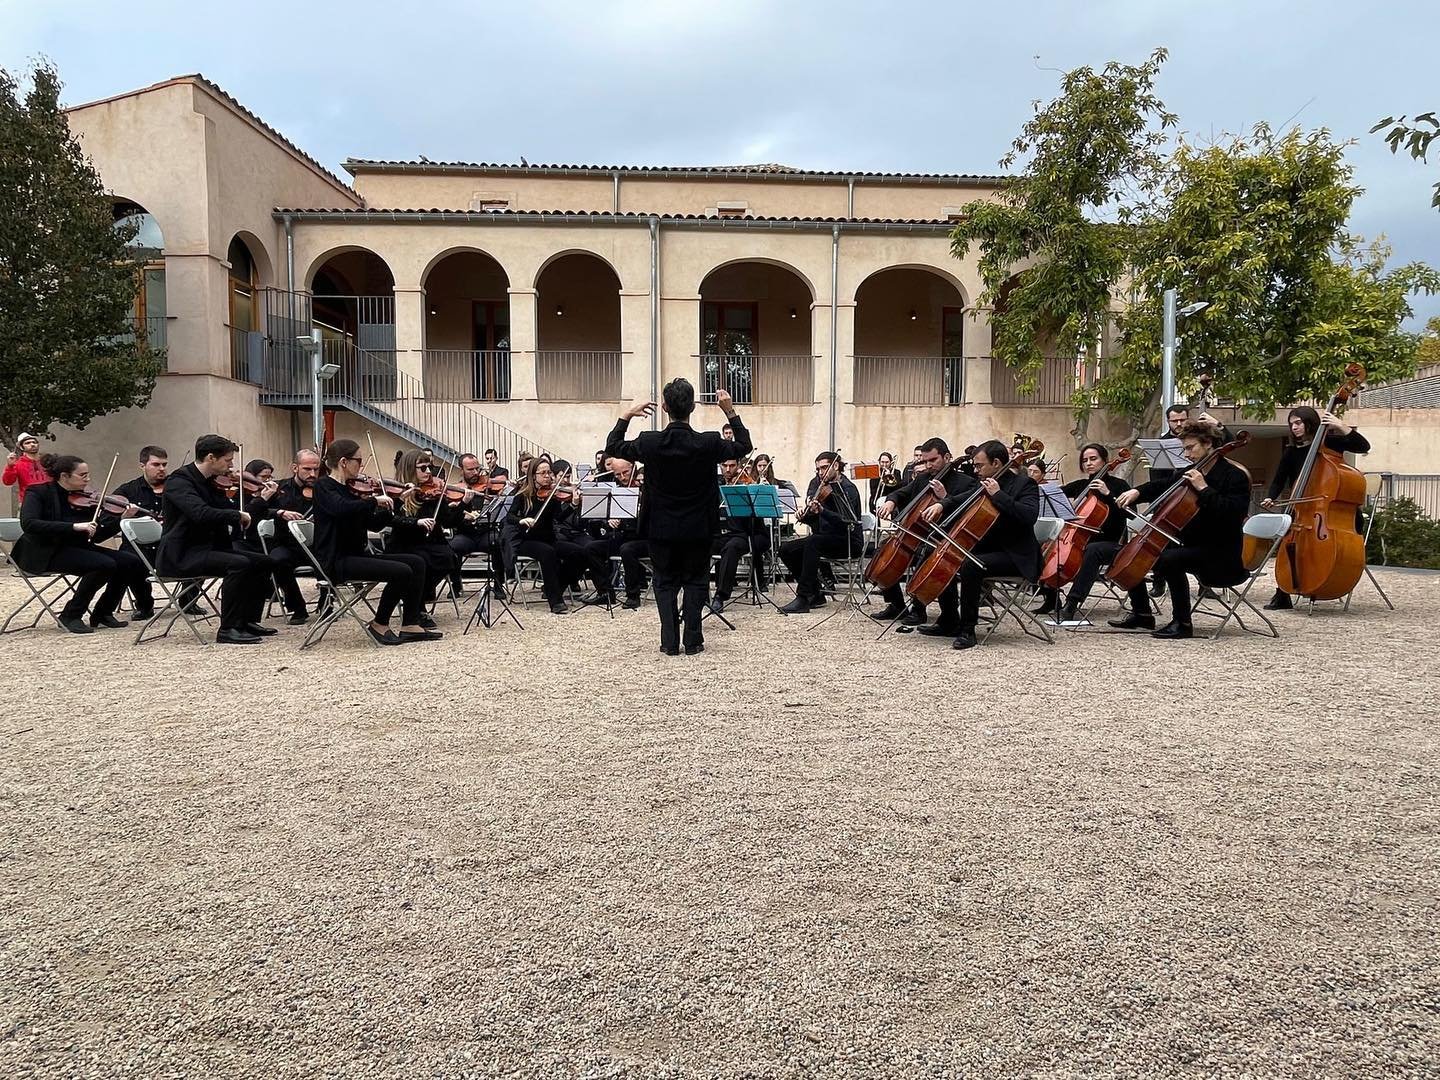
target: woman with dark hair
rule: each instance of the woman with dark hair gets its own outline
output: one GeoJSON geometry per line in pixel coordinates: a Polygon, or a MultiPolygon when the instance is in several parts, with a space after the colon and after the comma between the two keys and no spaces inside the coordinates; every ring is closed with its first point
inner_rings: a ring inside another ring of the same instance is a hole
{"type": "Polygon", "coordinates": [[[385,495],[364,496],[351,491],[348,484],[360,476],[364,463],[355,440],[343,439],[329,444],[324,459],[331,473],[315,481],[312,516],[315,524],[314,554],[329,577],[338,582],[352,580],[385,582],[373,619],[366,627],[372,638],[381,645],[440,639],[443,635],[422,625],[427,564],[417,555],[397,553],[372,554],[368,547],[368,529],[384,527],[393,517],[394,501],[385,495]],[[398,635],[390,629],[390,620],[397,605],[402,607],[402,623],[398,635]]]}
{"type": "MultiPolygon", "coordinates": [[[[542,588],[553,614],[567,614],[569,609],[564,600],[566,586],[591,566],[583,547],[557,534],[557,522],[572,504],[552,496],[558,482],[549,460],[543,455],[531,460],[507,515],[507,525],[516,532],[516,555],[534,559],[540,567],[542,588]]],[[[596,582],[597,591],[607,587],[596,582]]]]}
{"type": "MultiPolygon", "coordinates": [[[[389,552],[414,555],[424,560],[427,568],[425,598],[427,604],[434,604],[439,582],[449,579],[458,567],[458,559],[443,530],[459,524],[463,519],[463,507],[458,503],[448,503],[439,491],[442,486],[433,457],[428,451],[412,449],[404,451],[395,472],[395,479],[410,486],[402,497],[391,521],[391,532],[386,547],[389,552]],[[429,495],[423,490],[427,485],[435,490],[429,495]]],[[[433,620],[426,614],[419,619],[421,625],[433,629],[433,620]]]]}
{"type": "MultiPolygon", "coordinates": [[[[1339,453],[1366,454],[1372,446],[1358,430],[1327,410],[1318,411],[1311,406],[1297,406],[1288,413],[1289,436],[1262,506],[1266,510],[1272,509],[1280,495],[1298,479],[1318,430],[1323,425],[1326,429],[1323,446],[1339,453]]],[[[1282,610],[1294,607],[1291,596],[1278,588],[1265,606],[1266,610],[1282,610]]],[[[1357,531],[1364,533],[1357,514],[1357,531]]]]}
{"type": "Polygon", "coordinates": [[[60,623],[70,633],[87,634],[94,628],[119,628],[128,624],[113,615],[126,589],[143,582],[147,577],[143,562],[130,550],[101,548],[97,545],[119,532],[118,517],[97,523],[94,507],[72,506],[69,496],[86,491],[91,478],[88,464],[74,455],[46,455],[39,461],[50,481],[28,486],[19,517],[23,534],[14,546],[13,559],[28,574],[60,574],[80,577],[61,612],[60,623]],[[87,608],[103,587],[103,592],[91,611],[88,626],[85,620],[87,608]]]}
{"type": "Polygon", "coordinates": [[[789,481],[777,478],[774,473],[773,460],[771,456],[765,453],[760,453],[753,456],[752,462],[757,484],[767,484],[792,492],[798,499],[799,492],[795,485],[789,481]]]}

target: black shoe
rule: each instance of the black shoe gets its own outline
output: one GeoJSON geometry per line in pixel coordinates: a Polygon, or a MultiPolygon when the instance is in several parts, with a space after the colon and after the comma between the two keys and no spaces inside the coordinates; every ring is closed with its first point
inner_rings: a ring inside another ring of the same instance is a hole
{"type": "Polygon", "coordinates": [[[704,647],[703,642],[699,644],[687,645],[683,648],[686,655],[695,655],[704,651],[704,647]]]}
{"type": "Polygon", "coordinates": [[[257,623],[244,623],[238,628],[251,636],[260,637],[266,637],[275,635],[278,631],[273,628],[266,627],[257,623]]]}
{"type": "Polygon", "coordinates": [[[1205,600],[1219,600],[1218,595],[1208,586],[1202,585],[1197,594],[1197,602],[1205,600]]]}
{"type": "Polygon", "coordinates": [[[944,637],[952,637],[960,633],[960,627],[954,623],[941,621],[931,625],[924,625],[916,627],[916,632],[927,636],[944,637]]]}
{"type": "Polygon", "coordinates": [[[60,624],[68,631],[75,634],[89,634],[93,632],[92,628],[87,624],[82,616],[66,616],[62,615],[60,619],[60,624]]]}
{"type": "Polygon", "coordinates": [[[1155,626],[1155,619],[1153,615],[1131,613],[1120,619],[1113,619],[1108,621],[1108,625],[1114,628],[1125,630],[1139,629],[1154,630],[1155,626]]]}
{"type": "Polygon", "coordinates": [[[92,628],[102,628],[117,629],[126,627],[129,622],[119,620],[110,614],[105,615],[92,615],[90,622],[92,628]]]}
{"type": "Polygon", "coordinates": [[[1153,579],[1150,591],[1151,596],[1157,598],[1163,596],[1166,590],[1164,579],[1158,578],[1153,579]]]}
{"type": "Polygon", "coordinates": [[[1041,606],[1033,610],[1032,614],[1041,615],[1046,615],[1054,613],[1060,605],[1055,595],[1049,595],[1045,599],[1041,606]]]}
{"type": "Polygon", "coordinates": [[[823,591],[808,600],[809,606],[813,608],[825,606],[828,602],[827,597],[823,591]]]}
{"type": "Polygon", "coordinates": [[[310,617],[309,613],[305,611],[299,611],[291,614],[287,620],[289,625],[302,625],[308,622],[310,617]]]}
{"type": "Polygon", "coordinates": [[[1091,626],[1089,621],[1081,617],[1077,606],[1066,603],[1061,608],[1053,620],[1048,620],[1051,624],[1063,627],[1091,626]]]}
{"type": "Polygon", "coordinates": [[[1165,626],[1152,632],[1151,637],[1165,639],[1188,639],[1193,637],[1193,624],[1173,621],[1165,626]]]}
{"type": "Polygon", "coordinates": [[[887,622],[895,619],[906,613],[907,609],[904,604],[890,603],[877,612],[866,613],[871,619],[881,622],[887,622]]]}
{"type": "Polygon", "coordinates": [[[138,607],[132,610],[132,615],[134,620],[143,621],[147,621],[154,617],[155,610],[153,606],[147,607],[138,607]]]}
{"type": "Polygon", "coordinates": [[[442,632],[430,630],[424,630],[421,632],[410,632],[402,630],[398,635],[398,642],[402,644],[420,641],[425,641],[440,640],[444,636],[442,632]]]}
{"type": "Polygon", "coordinates": [[[197,601],[191,601],[182,605],[182,610],[187,614],[193,616],[200,616],[206,614],[205,608],[197,601]]]}
{"type": "Polygon", "coordinates": [[[641,596],[633,594],[627,594],[626,598],[622,606],[626,609],[635,610],[641,608],[641,596]]]}
{"type": "Polygon", "coordinates": [[[1271,600],[1264,605],[1264,610],[1289,610],[1293,609],[1293,602],[1291,596],[1283,591],[1277,589],[1271,600]]]}
{"type": "Polygon", "coordinates": [[[367,624],[366,628],[367,632],[375,642],[381,645],[387,646],[400,645],[400,639],[392,630],[387,627],[383,633],[377,630],[372,626],[367,624]]]}
{"type": "Polygon", "coordinates": [[[807,599],[797,595],[793,600],[779,609],[781,613],[788,614],[804,614],[810,611],[811,606],[807,599]]]}
{"type": "Polygon", "coordinates": [[[433,618],[430,615],[422,613],[416,620],[416,624],[426,630],[432,630],[436,629],[437,625],[433,618]]]}
{"type": "Polygon", "coordinates": [[[909,627],[916,627],[923,626],[927,620],[927,616],[925,610],[912,604],[908,606],[907,610],[901,620],[903,625],[909,627]]]}
{"type": "Polygon", "coordinates": [[[677,647],[669,647],[661,645],[660,650],[661,653],[669,656],[676,656],[680,654],[680,649],[677,647]]]}
{"type": "Polygon", "coordinates": [[[258,644],[262,640],[259,636],[249,633],[243,628],[222,628],[217,633],[216,642],[220,644],[258,644]]]}
{"type": "Polygon", "coordinates": [[[962,650],[971,648],[977,646],[977,639],[973,628],[962,628],[956,636],[952,646],[953,649],[962,650]]]}
{"type": "Polygon", "coordinates": [[[462,582],[458,580],[452,580],[451,585],[452,595],[456,598],[462,598],[465,594],[465,590],[462,582]]]}
{"type": "Polygon", "coordinates": [[[570,613],[570,609],[562,600],[549,604],[552,614],[563,615],[570,613]]]}

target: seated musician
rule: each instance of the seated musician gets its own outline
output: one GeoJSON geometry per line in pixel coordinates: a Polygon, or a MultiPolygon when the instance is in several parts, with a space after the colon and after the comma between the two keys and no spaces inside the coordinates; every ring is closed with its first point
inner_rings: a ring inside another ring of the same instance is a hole
{"type": "MultiPolygon", "coordinates": [[[[139,451],[140,475],[117,486],[114,493],[123,497],[141,513],[160,521],[163,517],[162,508],[164,486],[168,465],[168,452],[162,447],[148,444],[139,451]]],[[[154,606],[152,585],[147,575],[142,575],[141,580],[135,583],[131,590],[135,618],[147,621],[153,614],[154,606]]],[[[145,556],[154,565],[158,544],[146,546],[145,556]]],[[[102,514],[102,520],[110,519],[111,515],[102,514]]],[[[192,598],[187,596],[183,601],[193,603],[192,598]]]]}
{"type": "MultiPolygon", "coordinates": [[[[712,543],[712,554],[719,556],[716,571],[716,590],[710,602],[711,610],[721,614],[734,592],[741,557],[748,555],[755,561],[770,551],[771,539],[768,520],[751,515],[732,517],[724,513],[722,508],[721,532],[712,543]]],[[[721,485],[741,484],[739,460],[731,458],[720,463],[721,485]]],[[[764,570],[758,562],[754,568],[757,579],[763,578],[764,570]]]]}
{"type": "MultiPolygon", "coordinates": [[[[1219,458],[1205,474],[1193,468],[1182,475],[1199,495],[1199,510],[1177,537],[1180,543],[1167,546],[1158,556],[1153,573],[1172,593],[1172,619],[1166,626],[1152,632],[1154,637],[1168,639],[1193,637],[1192,613],[1187,573],[1195,573],[1204,586],[1228,587],[1242,582],[1247,575],[1242,560],[1243,524],[1251,502],[1247,474],[1225,458],[1219,458]]],[[[1199,463],[1214,447],[1220,439],[1217,427],[1204,421],[1188,421],[1180,430],[1186,459],[1199,463]]],[[[1121,508],[1152,501],[1171,485],[1164,480],[1152,480],[1115,498],[1121,508]]],[[[1113,624],[1125,629],[1154,627],[1153,616],[1138,614],[1138,608],[1125,620],[1113,624]]]]}
{"type": "MultiPolygon", "coordinates": [[[[940,499],[975,491],[974,480],[951,466],[953,458],[946,442],[936,436],[921,444],[921,458],[912,480],[886,497],[877,508],[877,517],[888,521],[901,513],[928,488],[940,499]]],[[[870,616],[878,621],[887,622],[903,615],[902,622],[911,627],[924,625],[928,617],[926,607],[913,602],[906,606],[903,581],[883,591],[886,606],[870,616]]],[[[954,580],[939,595],[940,622],[951,627],[951,634],[959,622],[958,586],[954,580]]]]}
{"type": "MultiPolygon", "coordinates": [[[[277,504],[284,486],[274,479],[274,465],[262,459],[253,459],[245,464],[244,471],[263,483],[262,489],[253,495],[247,491],[245,507],[252,519],[239,546],[246,551],[259,554],[266,553],[258,533],[260,520],[270,519],[275,522],[275,529],[269,552],[273,566],[271,576],[281,592],[290,624],[299,625],[308,621],[308,609],[295,575],[295,565],[304,563],[302,552],[291,542],[287,521],[301,518],[308,505],[302,505],[297,512],[294,496],[287,496],[287,508],[277,504]]],[[[312,452],[308,452],[318,468],[319,458],[312,452]]]]}
{"type": "MultiPolygon", "coordinates": [[[[444,530],[462,521],[462,508],[445,499],[433,457],[426,450],[410,449],[403,453],[394,478],[408,487],[397,503],[391,523],[391,532],[385,546],[387,551],[418,556],[426,563],[425,603],[434,605],[439,583],[450,578],[458,559],[444,530]],[[421,489],[427,486],[432,489],[427,493],[421,489]]],[[[434,621],[423,613],[415,620],[423,627],[434,630],[434,621]]]]}
{"type": "Polygon", "coordinates": [[[463,586],[459,574],[460,566],[468,555],[477,552],[488,552],[492,569],[492,589],[503,596],[503,581],[514,573],[514,553],[500,524],[490,518],[491,500],[502,497],[509,475],[507,470],[495,463],[495,450],[486,450],[484,467],[474,454],[464,454],[459,459],[460,483],[471,492],[459,504],[461,517],[454,525],[449,544],[457,559],[451,582],[455,596],[463,595],[463,586]]]}
{"type": "Polygon", "coordinates": [[[583,580],[588,579],[592,588],[580,597],[583,605],[603,605],[613,602],[609,587],[610,569],[609,559],[591,546],[606,527],[604,521],[582,518],[574,467],[567,459],[557,459],[552,466],[553,475],[562,479],[563,486],[552,506],[557,549],[561,553],[565,590],[579,591],[583,580]]]}
{"type": "Polygon", "coordinates": [[[791,492],[798,499],[800,494],[795,485],[788,480],[777,478],[774,471],[773,459],[770,455],[763,453],[757,453],[752,457],[751,468],[757,484],[774,486],[778,489],[791,492]]]}
{"type": "MultiPolygon", "coordinates": [[[[281,592],[291,625],[301,625],[309,620],[308,606],[295,574],[297,567],[307,565],[307,559],[290,531],[289,522],[306,518],[312,510],[314,486],[323,465],[320,455],[311,448],[297,451],[292,459],[291,476],[278,483],[276,490],[265,500],[267,513],[275,522],[275,533],[269,553],[275,565],[273,576],[281,592]]],[[[255,474],[266,479],[264,471],[255,474]]]]}
{"type": "Polygon", "coordinates": [[[253,644],[277,631],[260,623],[269,594],[268,581],[273,564],[269,556],[240,549],[235,540],[250,527],[252,515],[235,506],[226,490],[217,484],[217,478],[233,473],[237,444],[218,434],[202,435],[195,444],[194,461],[167,476],[163,500],[163,531],[157,554],[156,570],[162,577],[222,577],[219,630],[215,641],[226,644],[253,644]]]}
{"type": "Polygon", "coordinates": [[[563,615],[570,611],[564,599],[568,582],[592,563],[582,548],[557,534],[557,518],[569,504],[552,497],[558,483],[549,459],[543,455],[530,460],[527,474],[521,482],[507,516],[507,522],[516,532],[518,539],[515,548],[517,555],[533,559],[540,567],[542,588],[552,614],[563,615]]]}
{"type": "Polygon", "coordinates": [[[1026,464],[1026,472],[1029,477],[1035,481],[1037,485],[1045,483],[1048,475],[1048,464],[1041,459],[1037,459],[1026,464]]]}
{"type": "Polygon", "coordinates": [[[815,458],[815,474],[807,488],[807,501],[798,520],[811,526],[809,535],[788,540],[780,546],[780,556],[797,583],[795,599],[779,610],[787,614],[803,613],[826,602],[820,586],[821,561],[827,557],[858,558],[863,550],[863,533],[859,523],[861,511],[861,496],[853,483],[838,467],[838,454],[826,450],[815,458]],[[823,480],[829,480],[830,496],[822,503],[816,498],[823,480]]]}
{"type": "Polygon", "coordinates": [[[869,481],[869,505],[876,508],[904,485],[900,470],[895,468],[893,455],[886,451],[879,454],[877,460],[880,471],[879,477],[869,481]]]}
{"type": "MultiPolygon", "coordinates": [[[[128,549],[109,549],[97,546],[119,532],[118,519],[97,520],[94,506],[72,506],[70,497],[86,492],[91,479],[90,466],[78,456],[45,454],[39,463],[49,481],[28,483],[18,516],[22,533],[11,554],[16,564],[28,574],[73,575],[79,579],[60,612],[60,624],[70,633],[87,634],[94,628],[118,628],[128,625],[114,615],[127,587],[133,589],[147,576],[143,561],[128,549]]],[[[127,516],[134,516],[134,510],[126,509],[127,516]]]]}
{"type": "MultiPolygon", "coordinates": [[[[1319,411],[1309,406],[1300,406],[1290,410],[1288,417],[1290,436],[1262,505],[1265,510],[1272,510],[1278,497],[1298,480],[1316,433],[1323,425],[1326,431],[1324,446],[1339,453],[1366,454],[1372,449],[1370,443],[1358,430],[1327,410],[1319,411]]],[[[1278,588],[1264,607],[1268,610],[1285,610],[1294,607],[1290,595],[1278,588]]],[[[1363,525],[1357,517],[1357,532],[1364,533],[1363,525]]]]}
{"type": "MultiPolygon", "coordinates": [[[[963,559],[958,575],[959,607],[958,624],[948,624],[943,617],[934,624],[918,628],[920,633],[938,636],[954,633],[954,649],[969,649],[977,643],[975,632],[984,578],[1017,575],[1034,581],[1040,570],[1040,548],[1033,529],[1039,514],[1039,489],[1032,477],[1011,469],[1009,451],[1000,440],[989,440],[976,447],[972,459],[978,482],[999,511],[999,518],[973,550],[975,561],[963,559]]],[[[952,495],[925,512],[931,520],[939,521],[970,497],[967,493],[952,495]]]]}
{"type": "Polygon", "coordinates": [[[902,469],[901,482],[902,486],[910,483],[915,477],[917,471],[923,468],[922,461],[924,456],[923,443],[913,448],[911,461],[902,469]]]}
{"type": "Polygon", "coordinates": [[[391,646],[411,642],[440,639],[443,635],[422,625],[427,567],[419,555],[391,552],[377,554],[370,552],[368,531],[385,527],[393,517],[395,502],[383,494],[360,494],[349,487],[361,477],[364,461],[354,440],[340,438],[327,447],[323,462],[330,472],[315,481],[313,494],[314,554],[327,575],[338,584],[350,581],[379,581],[385,584],[366,630],[379,645],[391,646]],[[403,611],[399,634],[390,628],[390,621],[397,606],[403,611]]]}
{"type": "MultiPolygon", "coordinates": [[[[584,546],[588,564],[601,574],[604,588],[589,599],[595,603],[614,603],[616,599],[610,559],[620,557],[626,592],[624,607],[633,610],[640,608],[642,594],[648,580],[641,558],[648,557],[648,543],[638,536],[638,517],[599,521],[599,535],[588,540],[584,546]]],[[[619,457],[605,457],[598,474],[619,488],[634,488],[636,475],[633,463],[619,457]]]]}
{"type": "MultiPolygon", "coordinates": [[[[1080,461],[1084,476],[1065,485],[1062,489],[1074,505],[1092,492],[1112,507],[1100,532],[1087,540],[1079,572],[1070,586],[1056,621],[1061,625],[1075,626],[1084,625],[1079,614],[1104,567],[1109,565],[1126,538],[1127,513],[1115,506],[1116,498],[1130,489],[1130,485],[1112,474],[1096,478],[1109,461],[1109,452],[1102,444],[1090,443],[1081,450],[1080,461]]],[[[1149,618],[1151,608],[1148,592],[1143,585],[1130,593],[1131,614],[1149,618]]],[[[1132,625],[1128,618],[1112,621],[1112,625],[1127,627],[1132,625]]],[[[1040,611],[1054,610],[1052,605],[1040,611]]]]}

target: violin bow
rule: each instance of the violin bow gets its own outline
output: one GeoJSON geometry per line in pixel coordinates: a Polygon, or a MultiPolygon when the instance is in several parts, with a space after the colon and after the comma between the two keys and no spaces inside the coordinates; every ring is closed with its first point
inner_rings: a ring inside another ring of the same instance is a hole
{"type": "Polygon", "coordinates": [[[118,462],[119,454],[117,451],[112,460],[112,464],[108,473],[105,481],[97,496],[95,512],[92,518],[92,524],[98,523],[98,518],[103,507],[105,494],[108,490],[115,469],[118,462]]]}
{"type": "Polygon", "coordinates": [[[237,444],[237,454],[241,463],[241,470],[237,485],[238,491],[238,510],[242,515],[244,512],[244,457],[243,444],[237,444]]]}

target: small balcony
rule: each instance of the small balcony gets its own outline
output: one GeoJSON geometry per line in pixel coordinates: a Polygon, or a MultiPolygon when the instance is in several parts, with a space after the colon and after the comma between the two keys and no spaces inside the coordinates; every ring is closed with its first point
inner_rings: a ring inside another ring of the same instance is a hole
{"type": "Polygon", "coordinates": [[[487,350],[428,349],[424,353],[422,379],[427,399],[438,401],[480,401],[501,402],[510,400],[511,384],[511,352],[507,349],[487,350]]]}
{"type": "Polygon", "coordinates": [[[702,354],[697,357],[700,374],[700,393],[705,399],[712,400],[719,389],[725,389],[737,405],[811,405],[814,400],[813,356],[806,354],[769,355],[765,354],[702,354]]]}
{"type": "Polygon", "coordinates": [[[1017,372],[998,358],[991,357],[991,400],[995,405],[1025,406],[1071,406],[1080,383],[1077,379],[1077,360],[1072,357],[1051,357],[1045,358],[1044,366],[1037,372],[1034,390],[1024,391],[1020,390],[1017,372]]]}
{"type": "Polygon", "coordinates": [[[543,350],[536,353],[536,372],[537,398],[542,401],[565,402],[612,402],[621,400],[623,354],[617,350],[543,350]]]}
{"type": "Polygon", "coordinates": [[[855,355],[854,360],[854,404],[889,406],[949,406],[962,404],[965,399],[965,360],[958,356],[921,356],[855,355]]]}

